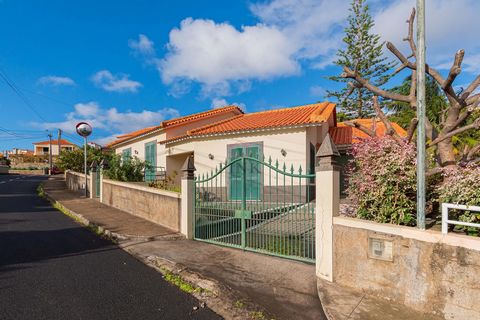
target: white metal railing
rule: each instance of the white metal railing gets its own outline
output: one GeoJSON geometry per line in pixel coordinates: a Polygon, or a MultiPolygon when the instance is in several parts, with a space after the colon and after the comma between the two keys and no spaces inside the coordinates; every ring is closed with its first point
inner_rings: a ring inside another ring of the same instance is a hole
{"type": "Polygon", "coordinates": [[[473,211],[480,212],[480,206],[471,206],[455,204],[446,203],[442,203],[442,233],[447,235],[448,231],[448,225],[450,224],[455,225],[459,225],[480,228],[480,224],[476,223],[472,223],[453,220],[449,220],[449,214],[448,216],[449,209],[455,209],[467,211],[473,211]]]}

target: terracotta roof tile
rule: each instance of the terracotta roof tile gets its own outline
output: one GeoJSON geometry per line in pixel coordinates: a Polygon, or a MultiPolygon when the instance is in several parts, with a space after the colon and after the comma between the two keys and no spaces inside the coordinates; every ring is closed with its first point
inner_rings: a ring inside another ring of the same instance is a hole
{"type": "Polygon", "coordinates": [[[160,126],[152,126],[150,127],[144,128],[125,134],[118,136],[117,135],[117,140],[114,141],[109,143],[104,147],[108,148],[123,142],[142,135],[153,131],[162,127],[160,126]]]}
{"type": "Polygon", "coordinates": [[[326,102],[289,108],[285,108],[245,114],[241,114],[229,119],[224,120],[191,130],[185,135],[176,137],[160,142],[163,144],[191,137],[214,134],[218,134],[272,128],[311,124],[326,122],[335,109],[335,104],[326,102]]]}
{"type": "Polygon", "coordinates": [[[193,130],[189,132],[192,136],[209,134],[241,131],[250,130],[300,125],[319,123],[327,121],[335,107],[334,104],[324,102],[324,103],[313,104],[290,108],[286,108],[259,112],[240,115],[231,119],[193,130]]]}
{"type": "Polygon", "coordinates": [[[202,119],[216,115],[229,112],[234,111],[238,112],[238,114],[243,114],[243,111],[237,106],[227,106],[225,107],[219,108],[198,113],[186,116],[165,121],[163,121],[161,125],[166,128],[166,127],[170,127],[202,119]]]}
{"type": "Polygon", "coordinates": [[[164,121],[159,125],[140,129],[136,131],[117,136],[117,140],[111,142],[106,145],[106,147],[111,147],[121,143],[161,128],[170,128],[179,125],[183,125],[195,121],[207,118],[212,116],[230,112],[234,112],[239,114],[243,114],[243,111],[237,106],[228,106],[219,108],[198,113],[186,116],[164,121]]]}
{"type": "MultiPolygon", "coordinates": [[[[50,141],[48,140],[46,141],[36,142],[32,144],[36,145],[49,145],[50,143],[50,141]]],[[[62,145],[75,145],[75,144],[63,139],[60,140],[60,141],[62,145]]],[[[52,140],[52,145],[58,145],[58,140],[52,140]]]]}
{"type": "MultiPolygon", "coordinates": [[[[343,122],[341,122],[335,127],[329,129],[329,132],[334,142],[338,145],[350,145],[358,142],[362,139],[368,138],[368,135],[362,131],[356,128],[351,127],[347,125],[343,122]]],[[[378,136],[384,136],[386,132],[385,124],[378,119],[375,124],[375,130],[378,136]]],[[[373,130],[373,126],[374,122],[373,119],[357,119],[356,121],[365,126],[373,130]]],[[[392,126],[397,133],[402,137],[406,137],[407,133],[405,130],[396,123],[392,122],[392,126]]]]}

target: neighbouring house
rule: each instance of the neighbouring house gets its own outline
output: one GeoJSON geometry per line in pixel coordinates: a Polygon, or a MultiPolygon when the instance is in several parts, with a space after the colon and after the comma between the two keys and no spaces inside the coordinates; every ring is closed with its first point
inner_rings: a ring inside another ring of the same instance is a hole
{"type": "MultiPolygon", "coordinates": [[[[51,141],[52,149],[52,155],[54,156],[58,156],[59,154],[59,146],[62,152],[64,150],[68,150],[70,151],[76,148],[78,148],[78,146],[66,140],[62,139],[60,140],[60,144],[58,140],[53,140],[51,141]]],[[[47,141],[37,142],[33,143],[34,147],[34,155],[38,156],[39,155],[48,155],[50,151],[50,142],[48,139],[47,141]]]]}
{"type": "MultiPolygon", "coordinates": [[[[248,156],[267,160],[278,161],[288,167],[301,168],[306,173],[314,173],[315,155],[326,134],[330,133],[335,143],[344,151],[365,135],[362,131],[336,122],[336,108],[334,103],[325,102],[313,104],[251,113],[244,113],[240,108],[233,106],[225,107],[166,121],[157,126],[146,128],[121,136],[107,146],[124,157],[135,156],[157,167],[145,176],[153,180],[158,172],[164,172],[179,186],[182,166],[188,157],[193,157],[197,175],[209,173],[227,160],[232,160],[239,157],[248,156]]],[[[382,123],[367,119],[362,121],[365,126],[372,126],[379,135],[386,133],[382,123]]],[[[395,128],[400,135],[405,135],[404,130],[395,124],[395,128]]],[[[257,178],[262,179],[261,173],[257,178]]],[[[233,175],[228,179],[234,179],[233,175]]]]}

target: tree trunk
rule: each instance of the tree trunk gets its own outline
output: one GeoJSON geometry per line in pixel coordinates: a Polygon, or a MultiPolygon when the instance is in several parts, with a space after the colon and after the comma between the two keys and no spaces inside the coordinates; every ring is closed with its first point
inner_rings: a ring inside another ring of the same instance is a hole
{"type": "Polygon", "coordinates": [[[454,148],[453,143],[451,138],[449,138],[438,143],[437,148],[437,154],[439,162],[441,167],[445,167],[454,166],[456,165],[456,161],[454,152],[454,148]]]}

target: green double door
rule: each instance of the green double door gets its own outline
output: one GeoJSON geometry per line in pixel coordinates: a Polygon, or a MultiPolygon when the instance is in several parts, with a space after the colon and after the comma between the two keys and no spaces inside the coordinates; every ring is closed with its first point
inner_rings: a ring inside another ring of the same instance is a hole
{"type": "Polygon", "coordinates": [[[149,182],[154,181],[155,181],[156,163],[156,141],[145,144],[145,160],[147,164],[147,166],[145,169],[145,181],[149,182]]]}
{"type": "Polygon", "coordinates": [[[242,200],[245,192],[245,200],[260,200],[261,194],[261,164],[258,162],[249,158],[260,160],[261,154],[261,149],[260,145],[253,145],[238,146],[232,147],[229,154],[231,162],[242,157],[243,159],[232,164],[231,166],[229,183],[230,195],[230,200],[242,200]]]}

